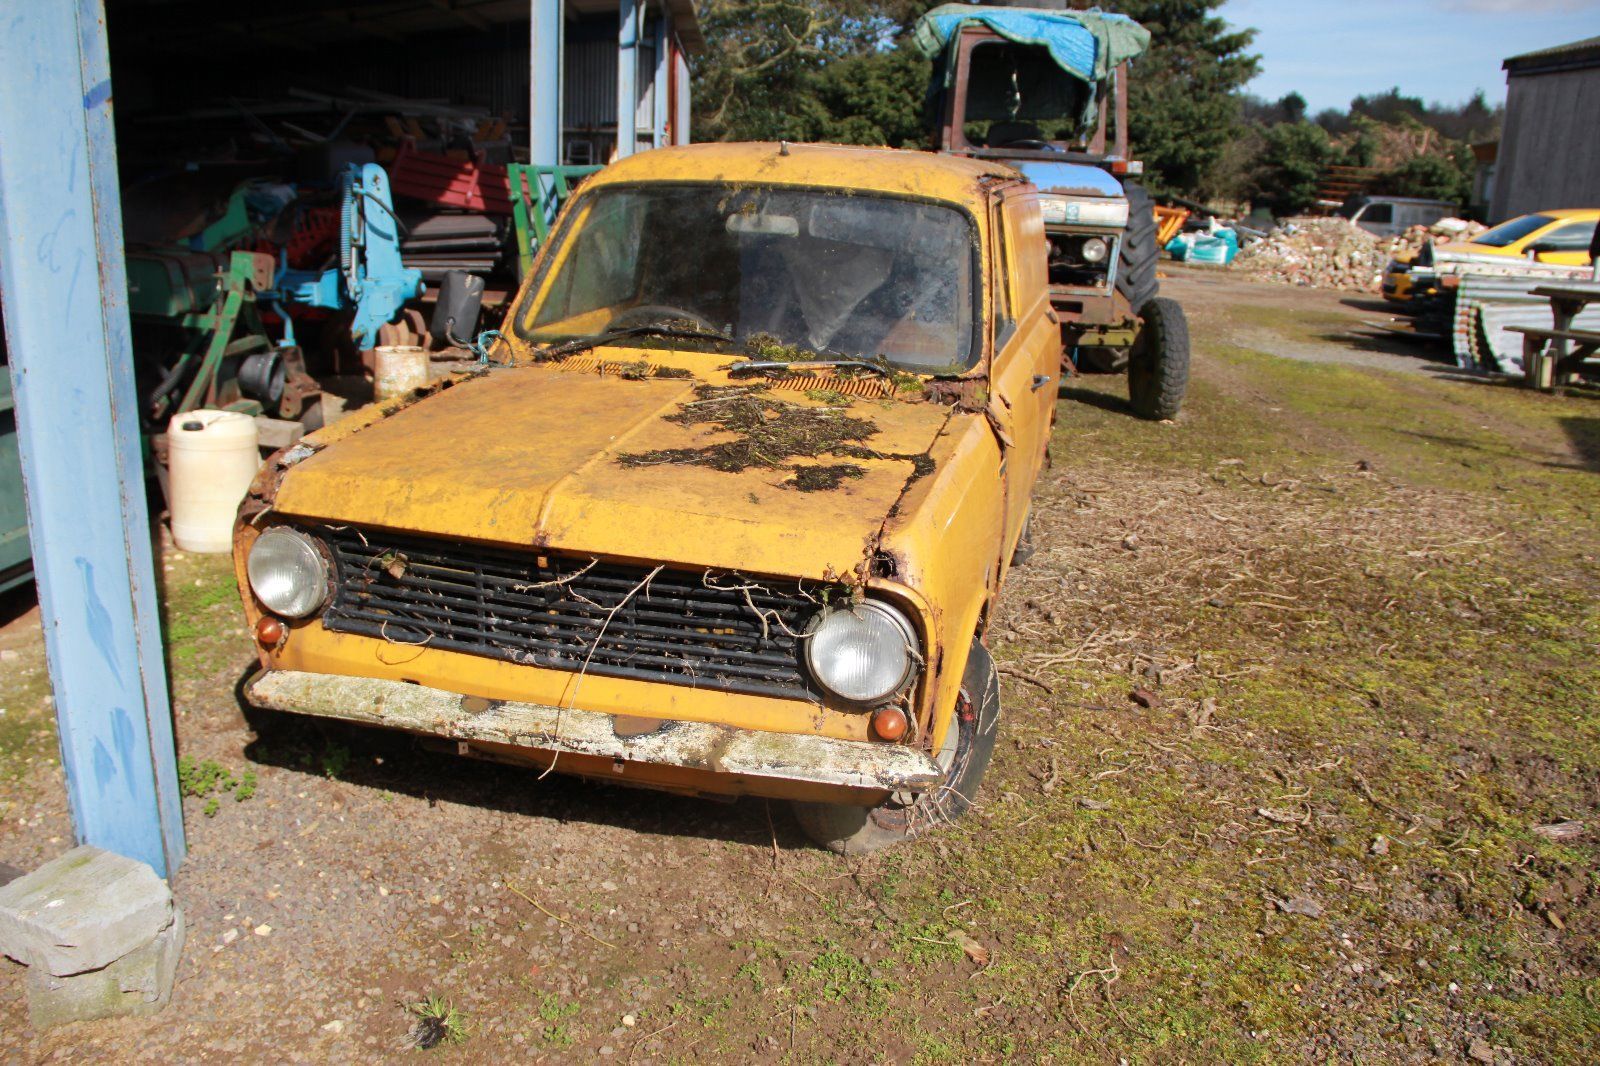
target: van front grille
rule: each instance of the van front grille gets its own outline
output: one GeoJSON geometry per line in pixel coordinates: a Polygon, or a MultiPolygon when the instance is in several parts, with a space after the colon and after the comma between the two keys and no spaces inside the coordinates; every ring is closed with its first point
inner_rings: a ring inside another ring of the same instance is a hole
{"type": "Polygon", "coordinates": [[[821,605],[821,586],[811,590],[794,581],[759,580],[725,572],[684,571],[646,567],[347,527],[323,532],[336,564],[335,592],[322,620],[326,629],[556,669],[762,695],[821,700],[801,663],[799,636],[821,605]]]}

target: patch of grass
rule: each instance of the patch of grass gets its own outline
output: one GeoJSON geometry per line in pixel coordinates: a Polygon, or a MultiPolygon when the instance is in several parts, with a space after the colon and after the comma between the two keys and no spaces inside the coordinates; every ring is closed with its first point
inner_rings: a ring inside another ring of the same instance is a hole
{"type": "Polygon", "coordinates": [[[569,1021],[579,1013],[580,1008],[577,1003],[564,1002],[553,993],[543,993],[540,998],[536,1010],[539,1018],[544,1024],[541,1030],[541,1038],[546,1045],[558,1049],[569,1049],[577,1040],[569,1021]]]}
{"type": "Polygon", "coordinates": [[[857,955],[837,945],[828,944],[805,964],[793,963],[785,971],[785,982],[796,991],[800,1002],[818,1002],[839,1005],[864,1018],[880,1018],[890,1009],[897,985],[879,972],[880,967],[870,967],[857,955]]]}
{"type": "MultiPolygon", "coordinates": [[[[992,1057],[1273,1062],[1338,1052],[1368,1061],[1462,1057],[1462,1024],[1481,1023],[1491,1044],[1536,1061],[1590,1061],[1600,1052],[1599,992],[1574,932],[1597,921],[1593,843],[1555,844],[1531,827],[1592,812],[1600,729],[1591,694],[1600,688],[1600,541],[1582,515],[1600,513],[1600,472],[1574,467],[1565,423],[1593,408],[1589,398],[1538,397],[1472,384],[1279,359],[1209,340],[1200,354],[1194,392],[1177,427],[1135,422],[1119,409],[1123,380],[1084,378],[1054,440],[1058,472],[1035,503],[1058,539],[1014,579],[990,640],[997,657],[1049,682],[1052,694],[1009,681],[1000,745],[977,811],[928,841],[869,862],[857,876],[892,896],[894,958],[942,1021],[936,1037],[910,1050],[925,1062],[992,1057]],[[981,980],[967,980],[952,922],[995,949],[981,980]],[[1153,687],[1162,700],[1147,710],[1128,701],[1131,687],[1153,687]],[[1274,901],[1311,899],[1319,917],[1282,912],[1274,901]],[[1004,1021],[975,1019],[967,997],[974,993],[1004,1021]],[[1118,547],[1130,528],[1141,534],[1137,550],[1118,547]]],[[[843,933],[837,951],[861,950],[843,933]]]]}
{"type": "Polygon", "coordinates": [[[347,771],[351,760],[351,752],[347,746],[339,742],[329,741],[323,749],[319,758],[319,764],[322,774],[331,779],[338,779],[347,771]]]}
{"type": "Polygon", "coordinates": [[[255,770],[247,770],[237,779],[228,768],[213,760],[197,761],[189,756],[179,756],[177,769],[180,792],[185,797],[208,797],[202,809],[206,818],[214,817],[221,809],[221,795],[231,793],[236,802],[245,802],[254,796],[259,782],[255,770]]]}
{"type": "Polygon", "coordinates": [[[416,1019],[408,1037],[410,1044],[419,1049],[428,1050],[444,1044],[453,1045],[462,1043],[468,1036],[467,1018],[448,999],[440,995],[430,995],[426,1000],[410,1006],[408,1010],[416,1019]]]}

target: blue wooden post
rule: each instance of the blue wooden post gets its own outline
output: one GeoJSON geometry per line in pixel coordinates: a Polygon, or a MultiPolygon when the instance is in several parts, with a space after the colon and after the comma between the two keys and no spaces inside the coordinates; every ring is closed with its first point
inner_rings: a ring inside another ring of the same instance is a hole
{"type": "Polygon", "coordinates": [[[0,0],[0,278],[36,576],[70,805],[78,840],[147,862],[168,877],[185,855],[169,700],[160,640],[131,348],[104,15],[101,0],[0,0]]]}
{"type": "Polygon", "coordinates": [[[562,164],[564,68],[564,0],[530,0],[530,162],[541,167],[562,164]]]}
{"type": "Polygon", "coordinates": [[[617,139],[616,158],[621,158],[634,154],[637,149],[637,121],[638,99],[637,87],[639,45],[642,19],[639,0],[620,0],[620,12],[617,66],[618,73],[617,106],[617,139]]]}

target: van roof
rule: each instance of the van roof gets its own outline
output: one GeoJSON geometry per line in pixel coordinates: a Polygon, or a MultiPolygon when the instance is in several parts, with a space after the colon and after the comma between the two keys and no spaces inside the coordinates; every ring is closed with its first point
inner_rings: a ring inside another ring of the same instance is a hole
{"type": "Polygon", "coordinates": [[[611,164],[586,183],[595,187],[617,183],[694,181],[743,184],[796,185],[914,196],[943,200],[973,207],[984,202],[986,182],[996,179],[1022,182],[1022,175],[1003,163],[914,150],[791,143],[703,143],[686,146],[660,148],[635,154],[611,164]]]}

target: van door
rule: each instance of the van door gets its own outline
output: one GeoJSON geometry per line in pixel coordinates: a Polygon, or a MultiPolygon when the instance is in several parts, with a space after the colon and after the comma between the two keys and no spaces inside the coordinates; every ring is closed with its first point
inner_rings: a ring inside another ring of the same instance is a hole
{"type": "Polygon", "coordinates": [[[1017,185],[1005,190],[993,205],[990,280],[993,302],[994,356],[989,373],[994,399],[990,407],[998,425],[1008,437],[1003,465],[1006,488],[1006,534],[1003,544],[1007,555],[1015,543],[1028,512],[1032,490],[1044,461],[1056,408],[1062,348],[1059,326],[1051,317],[1048,290],[1046,237],[1036,190],[1031,186],[1017,185]]]}

